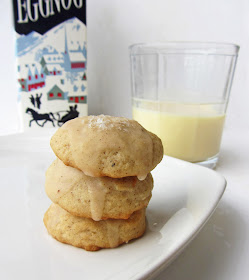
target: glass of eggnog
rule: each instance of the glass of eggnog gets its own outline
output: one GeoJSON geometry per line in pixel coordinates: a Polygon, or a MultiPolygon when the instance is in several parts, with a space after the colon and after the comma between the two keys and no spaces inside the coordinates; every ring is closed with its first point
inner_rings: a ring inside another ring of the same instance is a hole
{"type": "Polygon", "coordinates": [[[143,125],[146,129],[158,135],[162,140],[165,154],[176,158],[214,168],[218,160],[222,134],[231,87],[239,50],[239,46],[233,44],[221,43],[187,42],[167,42],[165,43],[137,44],[130,46],[132,99],[132,108],[133,118],[143,125]]]}

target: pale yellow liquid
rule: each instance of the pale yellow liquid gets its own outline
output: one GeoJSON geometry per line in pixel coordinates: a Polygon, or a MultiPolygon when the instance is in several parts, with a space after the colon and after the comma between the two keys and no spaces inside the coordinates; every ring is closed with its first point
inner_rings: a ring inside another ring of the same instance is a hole
{"type": "Polygon", "coordinates": [[[142,108],[133,103],[133,118],[148,130],[156,134],[161,138],[164,148],[164,154],[191,162],[199,162],[204,161],[218,154],[219,151],[225,117],[225,114],[219,114],[215,108],[214,110],[215,105],[211,104],[199,105],[195,105],[171,103],[155,103],[147,101],[147,103],[142,103],[142,108]]]}

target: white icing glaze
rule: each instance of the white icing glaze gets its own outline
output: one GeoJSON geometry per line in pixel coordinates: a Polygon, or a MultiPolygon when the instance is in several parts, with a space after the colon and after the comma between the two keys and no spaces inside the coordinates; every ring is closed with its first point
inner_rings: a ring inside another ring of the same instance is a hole
{"type": "Polygon", "coordinates": [[[120,224],[119,221],[115,221],[115,225],[114,226],[111,224],[107,222],[106,225],[107,223],[107,235],[110,247],[113,248],[118,246],[119,244],[119,228],[120,224]],[[118,223],[118,227],[117,225],[118,223]]]}
{"type": "Polygon", "coordinates": [[[67,212],[61,208],[57,205],[56,204],[52,204],[50,207],[50,217],[47,221],[47,224],[48,228],[56,228],[56,227],[59,223],[60,222],[60,218],[61,214],[64,214],[64,211],[67,212]]]}
{"type": "Polygon", "coordinates": [[[80,171],[74,168],[68,166],[67,168],[67,172],[65,174],[64,169],[65,167],[63,162],[61,160],[57,159],[52,163],[54,165],[54,169],[58,171],[59,172],[53,172],[49,170],[48,169],[49,180],[46,181],[45,187],[47,192],[51,194],[49,195],[52,196],[54,202],[58,202],[58,201],[63,195],[67,193],[73,188],[72,179],[76,177],[80,171]],[[54,182],[57,182],[56,187],[54,186],[54,182]],[[59,171],[62,170],[64,171],[59,171]]]}
{"type": "Polygon", "coordinates": [[[94,182],[96,183],[91,182],[88,186],[88,191],[90,198],[90,206],[92,218],[93,220],[97,221],[101,220],[103,212],[105,200],[106,192],[107,194],[107,189],[103,187],[103,185],[99,182],[100,183],[94,182]]]}
{"type": "Polygon", "coordinates": [[[84,172],[82,171],[84,174],[90,177],[96,177],[93,175],[96,175],[92,172],[91,172],[84,170],[84,172]]]}
{"type": "Polygon", "coordinates": [[[145,180],[147,176],[147,172],[146,174],[141,174],[137,175],[137,178],[141,181],[145,180]]]}

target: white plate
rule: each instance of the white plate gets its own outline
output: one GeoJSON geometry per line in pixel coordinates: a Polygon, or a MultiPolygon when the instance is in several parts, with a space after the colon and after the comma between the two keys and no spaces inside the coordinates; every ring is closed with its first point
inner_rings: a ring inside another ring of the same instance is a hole
{"type": "Polygon", "coordinates": [[[1,223],[0,238],[0,279],[50,280],[59,279],[109,279],[152,279],[176,257],[197,234],[213,213],[225,189],[226,183],[225,179],[214,171],[166,156],[153,172],[154,180],[153,196],[147,210],[147,229],[145,235],[141,238],[115,249],[106,249],[95,252],[89,252],[60,243],[49,236],[43,224],[43,214],[51,203],[44,193],[44,179],[45,171],[55,157],[49,146],[49,141],[47,137],[30,138],[24,134],[0,137],[0,155],[1,159],[0,166],[1,189],[0,202],[1,223]]]}

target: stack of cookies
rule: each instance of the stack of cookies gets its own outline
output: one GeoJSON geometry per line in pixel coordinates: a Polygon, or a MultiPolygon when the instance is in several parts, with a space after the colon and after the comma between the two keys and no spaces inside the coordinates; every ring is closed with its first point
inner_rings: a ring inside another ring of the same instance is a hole
{"type": "Polygon", "coordinates": [[[47,170],[45,187],[47,195],[54,202],[44,215],[44,222],[48,231],[54,238],[62,242],[91,251],[95,251],[101,248],[113,248],[143,235],[146,226],[145,219],[145,210],[150,200],[153,186],[153,179],[150,172],[161,160],[163,156],[163,149],[161,141],[157,136],[147,131],[135,121],[124,118],[100,115],[76,118],[64,124],[54,135],[51,139],[51,146],[57,158],[47,170]]]}

